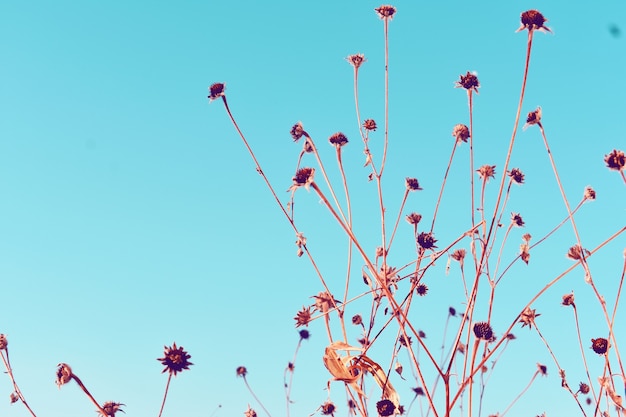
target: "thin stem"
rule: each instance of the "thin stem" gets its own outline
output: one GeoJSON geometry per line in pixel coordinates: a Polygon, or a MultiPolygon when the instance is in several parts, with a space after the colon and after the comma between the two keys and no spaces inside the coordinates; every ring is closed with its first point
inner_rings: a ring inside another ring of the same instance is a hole
{"type": "Polygon", "coordinates": [[[3,351],[0,351],[1,356],[10,379],[13,385],[15,393],[17,394],[20,400],[24,405],[33,417],[37,417],[33,411],[28,404],[24,397],[15,380],[14,376],[13,371],[10,365],[8,348],[9,347],[5,348],[6,352],[6,359],[3,351]]]}
{"type": "Polygon", "coordinates": [[[251,388],[247,380],[246,375],[242,375],[242,377],[246,386],[251,394],[255,400],[261,407],[267,415],[271,417],[271,415],[267,410],[263,404],[258,398],[254,392],[251,388]]]}
{"type": "Polygon", "coordinates": [[[96,407],[101,414],[105,417],[109,417],[109,415],[100,405],[91,394],[86,387],[82,382],[79,377],[73,374],[71,376],[88,397],[96,407]]]}
{"type": "Polygon", "coordinates": [[[162,402],[158,416],[159,417],[161,417],[163,411],[167,396],[171,379],[172,377],[172,372],[168,373],[168,377],[166,385],[162,402]]]}
{"type": "MultiPolygon", "coordinates": [[[[446,182],[456,149],[459,142],[458,140],[455,140],[449,161],[445,172],[440,191],[439,196],[437,200],[430,231],[433,232],[436,218],[446,182]]],[[[472,176],[472,182],[473,180],[473,174],[472,176]]],[[[473,207],[472,210],[473,213],[473,207]]]]}
{"type": "Polygon", "coordinates": [[[504,417],[506,414],[511,408],[525,393],[530,387],[540,372],[538,369],[533,375],[530,380],[528,384],[520,393],[511,403],[500,416],[500,417],[504,417]]]}

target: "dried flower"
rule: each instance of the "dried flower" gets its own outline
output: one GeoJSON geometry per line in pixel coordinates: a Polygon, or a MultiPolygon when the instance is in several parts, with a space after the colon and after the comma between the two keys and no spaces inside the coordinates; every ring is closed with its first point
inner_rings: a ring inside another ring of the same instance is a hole
{"type": "Polygon", "coordinates": [[[592,344],[592,348],[596,354],[604,354],[607,352],[609,345],[608,340],[604,338],[599,338],[595,339],[591,338],[592,344]]]}
{"type": "Polygon", "coordinates": [[[544,364],[537,363],[538,370],[541,374],[543,376],[547,376],[547,366],[543,365],[544,364]]]}
{"type": "Polygon", "coordinates": [[[525,327],[527,324],[531,330],[535,320],[535,318],[541,315],[542,314],[536,314],[536,309],[531,309],[527,306],[521,314],[520,317],[519,322],[522,323],[522,327],[525,327]]]}
{"type": "Polygon", "coordinates": [[[311,307],[305,307],[303,306],[301,310],[297,312],[296,317],[295,315],[294,319],[296,322],[296,328],[302,326],[308,326],[308,324],[311,320],[311,307]]]}
{"type": "Polygon", "coordinates": [[[70,366],[64,363],[59,363],[57,366],[56,377],[56,383],[59,388],[63,385],[71,381],[74,375],[73,376],[72,370],[70,366]]]}
{"type": "Polygon", "coordinates": [[[521,170],[517,168],[513,168],[512,170],[507,173],[514,183],[519,184],[523,184],[524,182],[524,177],[525,177],[521,170]]]}
{"type": "Polygon", "coordinates": [[[588,394],[590,390],[590,387],[586,383],[580,382],[579,387],[579,392],[583,394],[588,394]]]}
{"type": "Polygon", "coordinates": [[[382,400],[377,402],[376,405],[378,413],[381,417],[387,417],[393,415],[396,407],[394,403],[388,399],[384,399],[382,400]]]}
{"type": "Polygon", "coordinates": [[[574,299],[574,294],[572,293],[564,295],[563,294],[562,301],[562,305],[566,306],[570,306],[569,305],[575,306],[574,299]]]}
{"type": "Polygon", "coordinates": [[[366,130],[371,131],[375,131],[377,128],[376,122],[372,119],[366,119],[363,124],[363,126],[366,130]]]}
{"type": "Polygon", "coordinates": [[[567,257],[573,260],[581,260],[590,253],[587,249],[585,249],[578,245],[573,245],[575,246],[570,247],[567,254],[567,257]]]}
{"type": "Polygon", "coordinates": [[[294,142],[297,142],[305,133],[304,128],[303,130],[303,125],[301,122],[297,122],[297,123],[293,125],[290,131],[291,136],[294,142]]]}
{"type": "Polygon", "coordinates": [[[188,361],[191,357],[184,349],[183,347],[177,347],[175,341],[171,347],[164,346],[164,357],[156,359],[161,362],[165,367],[162,372],[163,373],[167,371],[175,376],[179,373],[190,368],[188,367],[194,364],[188,361]]]}
{"type": "Polygon", "coordinates": [[[507,333],[505,337],[508,340],[514,340],[516,339],[515,335],[511,333],[507,333]]]}
{"type": "Polygon", "coordinates": [[[210,101],[212,101],[216,99],[225,95],[224,93],[225,89],[225,84],[223,83],[213,83],[209,88],[210,95],[208,97],[210,101]]]}
{"type": "Polygon", "coordinates": [[[412,388],[412,390],[415,394],[417,396],[423,396],[425,395],[424,391],[422,387],[414,387],[416,388],[412,388]]]}
{"type": "Polygon", "coordinates": [[[310,185],[313,183],[315,170],[316,169],[307,167],[298,169],[295,175],[292,179],[293,183],[291,187],[287,191],[291,191],[303,186],[308,190],[310,185]]]}
{"type": "Polygon", "coordinates": [[[449,307],[449,315],[455,317],[456,315],[456,309],[453,307],[449,307]]]}
{"type": "Polygon", "coordinates": [[[516,213],[512,213],[511,218],[512,224],[518,227],[523,227],[525,223],[524,222],[520,214],[516,213]]]}
{"type": "Polygon", "coordinates": [[[418,284],[416,288],[417,295],[424,296],[426,295],[428,291],[428,287],[424,284],[418,284]]]}
{"type": "Polygon", "coordinates": [[[349,142],[348,141],[347,137],[343,134],[344,133],[338,132],[329,137],[329,141],[331,144],[338,148],[342,147],[349,142]]]}
{"type": "Polygon", "coordinates": [[[461,87],[469,91],[475,91],[478,95],[478,89],[480,86],[477,76],[467,71],[466,75],[460,75],[460,80],[456,82],[455,88],[461,87]]]}
{"type": "Polygon", "coordinates": [[[404,335],[400,335],[398,340],[401,345],[405,347],[412,345],[412,340],[410,336],[405,337],[404,335]]]}
{"type": "Polygon", "coordinates": [[[477,322],[479,323],[475,323],[473,327],[473,331],[475,335],[478,339],[486,340],[490,340],[493,336],[493,332],[491,326],[486,322],[477,322]]]}
{"type": "Polygon", "coordinates": [[[455,125],[452,132],[452,136],[456,138],[457,143],[461,142],[467,142],[467,141],[470,136],[469,128],[466,125],[462,124],[458,124],[456,125],[455,125]]]}
{"type": "Polygon", "coordinates": [[[537,30],[551,32],[549,28],[544,25],[547,20],[539,11],[535,10],[529,10],[521,13],[521,27],[517,30],[518,32],[522,30],[527,29],[530,31],[537,30]]]}
{"type": "Polygon", "coordinates": [[[530,255],[529,251],[530,247],[526,240],[526,243],[521,244],[520,247],[520,258],[527,264],[529,263],[530,255]]]}
{"type": "Polygon", "coordinates": [[[360,53],[356,53],[358,54],[353,54],[346,57],[346,60],[356,69],[358,69],[366,60],[364,55],[360,53]]]}
{"type": "Polygon", "coordinates": [[[406,187],[408,191],[413,191],[422,190],[417,179],[415,178],[411,178],[407,177],[405,180],[406,187]]]}
{"type": "Polygon", "coordinates": [[[320,312],[325,314],[331,309],[336,307],[336,306],[339,301],[334,299],[329,293],[325,292],[320,292],[319,294],[312,297],[316,299],[315,304],[315,309],[320,312]]]}
{"type": "Polygon", "coordinates": [[[482,180],[486,182],[491,178],[495,177],[495,170],[496,166],[494,165],[482,165],[477,171],[482,180]]]}
{"type": "Polygon", "coordinates": [[[247,409],[244,413],[244,416],[247,417],[257,417],[257,414],[255,410],[251,408],[249,404],[247,409]]]}
{"type": "Polygon", "coordinates": [[[432,249],[436,248],[435,244],[437,241],[434,237],[432,233],[429,233],[423,232],[418,235],[417,240],[417,241],[420,246],[421,247],[426,250],[428,249],[432,249]]]}
{"type": "Polygon", "coordinates": [[[8,341],[5,334],[0,334],[0,350],[4,350],[6,349],[8,345],[8,341]]]}
{"type": "Polygon", "coordinates": [[[335,415],[333,414],[336,409],[335,405],[332,402],[328,401],[321,406],[322,414],[325,415],[335,415]]]}
{"type": "Polygon", "coordinates": [[[626,156],[624,152],[620,150],[615,150],[615,148],[612,152],[605,156],[604,161],[609,169],[613,170],[620,171],[624,170],[626,163],[626,156]]]}
{"type": "Polygon", "coordinates": [[[248,372],[247,373],[247,368],[244,366],[240,366],[236,368],[236,376],[245,378],[248,372]]]}
{"type": "Polygon", "coordinates": [[[101,415],[103,414],[99,411],[98,410],[98,415],[104,417],[115,417],[116,412],[121,411],[119,412],[123,412],[125,411],[121,410],[121,406],[124,406],[125,404],[113,402],[114,401],[106,401],[102,406],[102,410],[107,414],[105,415],[101,415]]]}
{"type": "Polygon", "coordinates": [[[375,10],[378,14],[380,18],[385,20],[388,19],[392,19],[396,12],[396,8],[394,6],[388,5],[383,5],[375,9],[375,10]]]}
{"type": "Polygon", "coordinates": [[[422,330],[418,330],[418,336],[421,338],[426,338],[426,335],[424,331],[422,330]]]}
{"type": "Polygon", "coordinates": [[[461,262],[463,261],[465,256],[466,256],[466,250],[464,249],[458,249],[454,251],[453,251],[451,255],[452,258],[456,261],[461,262]]]}
{"type": "Polygon", "coordinates": [[[12,392],[10,395],[10,403],[12,404],[18,401],[19,400],[19,396],[16,392],[12,392]]]}
{"type": "Polygon", "coordinates": [[[406,220],[409,224],[414,225],[418,225],[422,218],[422,215],[414,212],[413,212],[406,216],[406,220]]]}
{"type": "Polygon", "coordinates": [[[592,187],[588,186],[585,188],[584,195],[584,199],[587,200],[595,200],[596,198],[596,193],[594,189],[592,187]]]}
{"type": "Polygon", "coordinates": [[[310,336],[310,332],[308,330],[304,329],[303,329],[299,331],[299,335],[301,339],[306,340],[308,340],[310,336]]]}
{"type": "Polygon", "coordinates": [[[541,107],[537,107],[537,109],[533,111],[528,113],[526,123],[523,128],[524,129],[528,128],[528,127],[533,125],[537,125],[541,126],[541,122],[542,112],[541,107]]]}
{"type": "Polygon", "coordinates": [[[529,243],[532,237],[529,233],[527,233],[522,236],[522,240],[527,243],[529,243]]]}
{"type": "Polygon", "coordinates": [[[361,315],[357,314],[352,317],[352,324],[355,325],[361,325],[363,324],[362,317],[361,315]]]}

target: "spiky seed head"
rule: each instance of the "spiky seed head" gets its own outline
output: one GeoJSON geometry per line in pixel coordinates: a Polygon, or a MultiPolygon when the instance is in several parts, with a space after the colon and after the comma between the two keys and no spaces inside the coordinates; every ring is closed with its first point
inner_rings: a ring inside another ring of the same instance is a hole
{"type": "Polygon", "coordinates": [[[562,305],[567,306],[571,305],[574,306],[575,306],[574,298],[574,294],[572,293],[568,294],[563,295],[562,300],[562,305]]]}
{"type": "Polygon", "coordinates": [[[353,54],[346,57],[346,60],[356,69],[358,69],[366,60],[365,56],[360,53],[356,53],[358,54],[353,54]]]}
{"type": "Polygon", "coordinates": [[[57,364],[56,378],[56,383],[60,390],[61,386],[70,382],[73,377],[72,369],[68,364],[62,363],[57,364]]]}
{"type": "Polygon", "coordinates": [[[420,247],[426,250],[431,249],[433,249],[437,247],[435,244],[437,241],[432,233],[423,232],[418,235],[417,240],[418,243],[420,247]]]}
{"type": "Polygon", "coordinates": [[[322,403],[321,410],[323,415],[333,415],[333,414],[336,409],[335,405],[331,402],[329,401],[323,404],[322,403]]]}
{"type": "Polygon", "coordinates": [[[469,91],[475,91],[478,95],[478,89],[480,85],[479,81],[476,75],[468,71],[465,75],[460,74],[460,80],[455,83],[455,88],[463,88],[469,91]]]}
{"type": "Polygon", "coordinates": [[[209,87],[209,91],[210,93],[208,97],[210,101],[212,101],[216,99],[225,95],[225,84],[223,83],[214,83],[209,87]]]}
{"type": "Polygon", "coordinates": [[[302,137],[305,132],[303,128],[303,125],[300,121],[295,124],[291,127],[290,134],[294,142],[297,142],[302,137]]]}
{"type": "Polygon", "coordinates": [[[493,332],[491,326],[486,322],[477,322],[479,323],[475,323],[473,327],[473,331],[475,335],[478,339],[486,340],[490,340],[493,336],[493,332]]]}
{"type": "Polygon", "coordinates": [[[294,319],[296,322],[296,328],[302,326],[308,326],[308,325],[312,318],[311,315],[311,306],[307,307],[303,306],[301,310],[297,312],[296,317],[295,315],[294,319]]]}
{"type": "Polygon", "coordinates": [[[248,372],[246,367],[244,366],[240,366],[236,368],[236,376],[245,378],[246,377],[248,372]]]}
{"type": "Polygon", "coordinates": [[[413,212],[406,216],[406,221],[410,224],[415,226],[416,225],[421,221],[423,215],[413,212]]]}
{"type": "Polygon", "coordinates": [[[377,402],[376,405],[378,413],[381,417],[387,417],[393,415],[395,411],[396,407],[394,403],[388,399],[384,399],[382,400],[377,402]]]}
{"type": "Polygon", "coordinates": [[[592,344],[592,348],[594,352],[601,355],[606,353],[608,349],[609,345],[608,340],[604,338],[599,338],[595,339],[591,338],[592,344]]]}
{"type": "Polygon", "coordinates": [[[194,363],[188,362],[191,357],[182,346],[178,347],[174,341],[173,346],[164,346],[164,357],[156,359],[166,366],[161,373],[168,372],[176,376],[178,372],[181,372],[188,369],[194,363]]]}
{"type": "Polygon", "coordinates": [[[624,152],[620,150],[615,150],[615,148],[612,152],[605,156],[604,161],[609,169],[619,171],[623,171],[626,165],[626,156],[624,152]]]}
{"type": "Polygon", "coordinates": [[[495,177],[495,170],[496,166],[494,165],[490,165],[486,164],[486,165],[481,166],[477,171],[481,179],[486,182],[491,178],[495,177]]]}
{"type": "Polygon", "coordinates": [[[547,20],[539,11],[535,10],[529,10],[521,13],[521,27],[517,30],[518,32],[527,28],[529,31],[538,30],[547,32],[551,32],[550,28],[549,28],[544,25],[547,20]]]}
{"type": "Polygon", "coordinates": [[[342,147],[348,143],[348,139],[347,138],[343,133],[339,132],[338,132],[329,137],[329,141],[331,144],[338,148],[342,147]]]}
{"type": "Polygon", "coordinates": [[[366,130],[370,131],[374,131],[377,129],[377,125],[374,119],[366,119],[363,124],[363,126],[366,130]]]}
{"type": "Polygon", "coordinates": [[[467,142],[470,135],[469,128],[464,124],[458,124],[456,125],[455,125],[452,132],[452,136],[456,138],[457,143],[463,142],[467,142]]]}
{"type": "Polygon", "coordinates": [[[394,16],[396,12],[397,11],[395,7],[390,5],[381,5],[381,6],[375,9],[375,10],[381,19],[386,20],[391,20],[394,16]]]}
{"type": "Polygon", "coordinates": [[[524,182],[524,177],[525,177],[522,171],[517,168],[513,168],[507,173],[510,178],[511,178],[513,182],[519,185],[523,184],[524,182]]]}
{"type": "Polygon", "coordinates": [[[411,178],[407,177],[405,180],[405,184],[408,191],[413,191],[422,190],[417,179],[418,178],[411,178]]]}

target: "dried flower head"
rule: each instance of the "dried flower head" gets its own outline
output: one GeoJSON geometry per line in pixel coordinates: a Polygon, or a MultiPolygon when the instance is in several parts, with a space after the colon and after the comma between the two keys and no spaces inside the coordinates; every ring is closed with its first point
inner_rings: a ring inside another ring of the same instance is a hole
{"type": "Polygon", "coordinates": [[[321,292],[317,295],[312,297],[315,298],[315,309],[320,312],[325,314],[326,313],[333,308],[335,308],[339,301],[334,299],[328,292],[321,292]]]}
{"type": "Polygon", "coordinates": [[[257,417],[257,414],[255,410],[251,408],[249,404],[247,409],[244,413],[244,416],[247,417],[257,417]]]}
{"type": "Polygon", "coordinates": [[[411,178],[407,177],[405,180],[406,187],[408,191],[413,191],[422,190],[417,179],[415,178],[411,178]]]}
{"type": "Polygon", "coordinates": [[[516,213],[512,213],[511,216],[511,218],[512,224],[518,227],[523,227],[525,223],[524,222],[520,214],[516,213]]]}
{"type": "Polygon", "coordinates": [[[406,216],[406,220],[409,224],[414,225],[418,225],[422,218],[422,215],[414,212],[413,212],[406,216]]]}
{"type": "Polygon", "coordinates": [[[612,152],[605,156],[604,161],[609,169],[619,171],[623,171],[626,165],[626,156],[624,152],[620,150],[615,150],[615,148],[612,152]]]}
{"type": "Polygon", "coordinates": [[[562,296],[562,305],[567,306],[571,305],[574,306],[575,306],[574,299],[574,294],[572,293],[568,294],[566,294],[562,296]]]}
{"type": "Polygon", "coordinates": [[[426,250],[436,248],[435,244],[438,240],[434,239],[434,234],[430,233],[423,232],[418,235],[417,240],[419,246],[426,250]]]}
{"type": "Polygon", "coordinates": [[[6,349],[8,345],[8,341],[5,334],[0,334],[0,350],[4,350],[6,349]]]}
{"type": "Polygon", "coordinates": [[[595,190],[590,186],[588,186],[585,188],[584,195],[584,199],[586,200],[590,200],[592,201],[596,199],[596,194],[595,190]]]}
{"type": "Polygon", "coordinates": [[[449,315],[455,317],[456,317],[456,309],[453,307],[449,307],[449,315]]]}
{"type": "Polygon", "coordinates": [[[381,5],[381,6],[375,9],[380,18],[385,20],[388,19],[392,19],[396,12],[396,8],[394,6],[388,5],[381,5]]]}
{"type": "Polygon", "coordinates": [[[416,293],[420,296],[424,296],[426,295],[428,291],[428,287],[424,284],[418,284],[416,288],[416,293]]]}
{"type": "Polygon", "coordinates": [[[171,347],[164,346],[164,357],[156,359],[161,362],[165,367],[162,372],[163,373],[167,371],[175,376],[179,373],[190,368],[188,367],[194,364],[188,361],[191,357],[184,349],[183,347],[177,347],[175,341],[171,347]]]}
{"type": "Polygon", "coordinates": [[[314,168],[303,167],[305,168],[298,169],[295,175],[292,179],[293,183],[291,187],[287,191],[291,191],[303,186],[308,190],[310,185],[313,183],[315,170],[314,168]]]}
{"type": "Polygon", "coordinates": [[[422,330],[418,330],[418,336],[421,338],[426,338],[426,335],[424,331],[422,330]]]}
{"type": "Polygon", "coordinates": [[[507,333],[505,337],[508,340],[514,340],[516,339],[515,335],[511,333],[507,333]]]}
{"type": "Polygon", "coordinates": [[[412,340],[410,336],[405,337],[404,335],[400,335],[398,340],[401,345],[405,347],[412,345],[412,340]]]}
{"type": "Polygon", "coordinates": [[[331,402],[329,401],[323,404],[322,403],[321,410],[323,415],[334,415],[334,412],[336,409],[335,405],[331,402]]]}
{"type": "Polygon", "coordinates": [[[541,375],[543,376],[547,376],[547,366],[539,363],[537,363],[538,370],[541,375]]]}
{"type": "Polygon", "coordinates": [[[466,255],[466,250],[464,249],[458,249],[454,251],[453,251],[451,255],[451,256],[455,261],[462,262],[464,259],[466,255]]]}
{"type": "Polygon", "coordinates": [[[244,366],[240,366],[236,368],[236,376],[245,378],[247,375],[247,368],[244,366]]]}
{"type": "Polygon", "coordinates": [[[374,119],[366,119],[363,124],[363,126],[366,130],[370,131],[374,131],[377,129],[377,125],[374,119]]]}
{"type": "Polygon", "coordinates": [[[353,325],[362,325],[363,323],[362,316],[358,314],[357,314],[353,316],[351,320],[353,325]]]}
{"type": "Polygon", "coordinates": [[[396,407],[394,403],[388,399],[384,399],[382,400],[377,402],[376,405],[378,413],[381,417],[387,417],[393,415],[395,411],[396,407]]]}
{"type": "Polygon", "coordinates": [[[517,30],[518,32],[522,30],[527,29],[530,31],[537,30],[551,32],[549,28],[543,25],[548,21],[544,17],[539,11],[535,10],[529,10],[521,13],[521,27],[517,30]]]}
{"type": "Polygon", "coordinates": [[[490,340],[493,336],[493,332],[491,326],[486,322],[477,322],[479,323],[475,323],[473,327],[473,331],[475,335],[478,339],[486,340],[490,340]]]}
{"type": "Polygon", "coordinates": [[[310,333],[308,330],[304,329],[303,329],[299,331],[299,337],[304,340],[308,340],[310,337],[310,333]]]}
{"type": "Polygon", "coordinates": [[[348,141],[347,137],[343,134],[344,133],[338,132],[329,137],[329,141],[331,144],[338,148],[342,147],[349,142],[348,141]]]}
{"type": "Polygon", "coordinates": [[[470,136],[469,128],[464,124],[459,124],[455,125],[452,132],[452,136],[456,138],[457,143],[463,142],[467,142],[467,141],[470,136]]]}
{"type": "Polygon", "coordinates": [[[541,122],[542,112],[541,107],[537,107],[537,109],[533,111],[528,113],[526,123],[523,128],[524,129],[528,128],[528,127],[533,125],[537,125],[541,126],[541,122]]]}
{"type": "Polygon", "coordinates": [[[530,247],[529,245],[526,240],[526,242],[520,245],[520,257],[527,265],[529,262],[530,256],[529,249],[530,251],[530,247]]]}
{"type": "Polygon", "coordinates": [[[523,184],[524,182],[524,177],[525,177],[521,170],[517,168],[513,168],[507,173],[511,180],[517,184],[523,184]]]}
{"type": "Polygon", "coordinates": [[[366,60],[364,55],[360,53],[356,53],[358,54],[353,54],[346,57],[346,60],[356,69],[358,69],[366,60]]]}
{"type": "Polygon", "coordinates": [[[460,75],[460,80],[456,82],[455,88],[463,88],[469,91],[475,91],[478,95],[478,89],[480,86],[479,81],[476,75],[471,73],[467,71],[466,75],[460,75]]]}
{"type": "Polygon", "coordinates": [[[522,240],[527,243],[529,243],[532,237],[531,234],[527,233],[522,236],[522,240]]]}
{"type": "Polygon", "coordinates": [[[495,170],[496,166],[494,165],[488,165],[488,164],[480,167],[477,171],[478,172],[481,179],[486,182],[491,178],[495,177],[495,170]]]}
{"type": "Polygon", "coordinates": [[[604,338],[600,338],[594,339],[592,337],[591,342],[592,340],[592,346],[591,346],[595,353],[600,354],[604,354],[607,352],[609,345],[608,340],[604,338]]]}
{"type": "Polygon", "coordinates": [[[579,392],[583,394],[588,394],[590,390],[590,387],[586,383],[580,382],[579,387],[579,392]]]}
{"type": "Polygon", "coordinates": [[[305,133],[304,128],[303,130],[303,125],[301,122],[297,122],[297,123],[293,125],[290,131],[291,136],[294,142],[297,142],[305,133]]]}
{"type": "Polygon", "coordinates": [[[522,327],[525,327],[527,324],[531,330],[535,320],[535,318],[541,315],[536,313],[536,309],[530,309],[530,307],[526,307],[520,316],[519,322],[522,323],[522,327]]]}
{"type": "Polygon", "coordinates": [[[301,310],[297,312],[296,317],[295,315],[294,319],[296,322],[296,328],[302,326],[308,326],[308,325],[312,318],[311,315],[311,307],[305,307],[303,306],[301,310]]]}
{"type": "Polygon", "coordinates": [[[567,254],[567,257],[573,260],[581,260],[585,257],[590,253],[587,249],[585,249],[578,245],[573,245],[575,246],[570,247],[567,254]]]}
{"type": "Polygon", "coordinates": [[[216,99],[225,95],[224,90],[225,92],[225,84],[223,83],[213,83],[209,88],[210,95],[208,97],[210,101],[212,101],[216,99]]]}
{"type": "Polygon", "coordinates": [[[12,392],[10,395],[10,403],[12,404],[17,402],[18,400],[19,402],[19,396],[16,392],[12,392]]]}
{"type": "Polygon", "coordinates": [[[113,402],[114,401],[107,401],[102,405],[102,409],[106,414],[107,415],[102,415],[102,414],[98,409],[99,416],[106,417],[115,417],[115,415],[119,410],[119,412],[123,412],[125,411],[121,410],[121,406],[124,406],[125,404],[113,402]]]}
{"type": "Polygon", "coordinates": [[[56,378],[56,383],[59,388],[63,385],[71,381],[73,377],[72,370],[70,366],[64,363],[60,363],[57,365],[56,378]]]}

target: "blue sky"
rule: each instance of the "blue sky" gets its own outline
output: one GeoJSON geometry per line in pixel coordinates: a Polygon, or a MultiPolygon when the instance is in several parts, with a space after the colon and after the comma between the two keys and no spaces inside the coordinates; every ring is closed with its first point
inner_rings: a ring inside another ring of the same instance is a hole
{"type": "MultiPolygon", "coordinates": [[[[76,386],[55,387],[55,364],[67,361],[99,401],[113,400],[125,403],[128,416],[157,415],[166,379],[157,360],[164,345],[175,341],[191,353],[193,366],[174,380],[164,415],[209,416],[219,404],[217,415],[237,415],[254,402],[234,373],[238,365],[248,366],[250,382],[275,417],[284,413],[282,374],[298,340],[292,316],[322,288],[307,260],[295,257],[294,235],[254,168],[219,102],[207,104],[208,85],[225,81],[230,106],[274,186],[280,191],[288,189],[301,145],[292,143],[288,129],[300,119],[332,167],[334,149],[324,143],[329,135],[342,130],[351,141],[344,154],[354,193],[356,229],[372,249],[377,244],[378,228],[373,184],[367,183],[355,117],[351,68],[343,58],[358,51],[368,58],[360,73],[361,116],[383,122],[383,26],[374,12],[375,2],[256,2],[235,0],[227,4],[214,2],[5,2],[0,8],[1,93],[0,100],[0,272],[3,296],[0,305],[0,332],[8,335],[12,363],[21,389],[38,415],[73,417],[94,409],[76,386]]],[[[515,116],[526,46],[526,33],[517,33],[520,12],[536,7],[547,17],[554,34],[536,33],[523,115],[542,105],[546,132],[567,194],[574,206],[588,184],[598,192],[597,202],[585,205],[577,218],[584,246],[592,248],[623,226],[626,195],[619,175],[604,168],[603,157],[615,148],[625,149],[623,122],[626,112],[623,79],[626,62],[626,5],[617,0],[581,7],[557,0],[538,2],[421,3],[401,1],[390,28],[390,144],[385,183],[390,213],[397,214],[406,176],[417,177],[424,190],[411,196],[406,210],[431,214],[452,145],[451,130],[456,123],[468,123],[466,92],[453,88],[460,74],[475,70],[482,84],[473,110],[476,165],[493,164],[500,175],[515,116]]],[[[557,372],[535,333],[516,328],[517,344],[507,351],[508,372],[494,374],[486,413],[502,411],[533,374],[536,361],[548,364],[549,378],[538,381],[528,396],[534,404],[519,405],[507,415],[566,415],[577,408],[561,388],[557,372]]],[[[527,182],[510,198],[510,211],[523,211],[527,232],[540,237],[566,216],[538,129],[519,131],[512,163],[527,173],[527,182]]],[[[606,332],[591,292],[578,271],[545,296],[536,307],[543,315],[542,330],[555,344],[576,386],[580,361],[571,327],[565,336],[561,323],[571,324],[571,313],[559,305],[561,295],[574,290],[581,306],[587,305],[585,340],[606,332]]],[[[575,238],[567,225],[524,267],[516,265],[501,296],[498,329],[508,324],[533,294],[572,263],[563,256],[575,238]]],[[[300,224],[327,275],[345,269],[345,240],[312,193],[297,192],[300,224]]],[[[293,414],[310,415],[324,399],[328,374],[320,362],[326,341],[321,321],[311,324],[312,339],[303,346],[296,367],[293,414]]],[[[455,238],[467,224],[467,148],[461,148],[442,202],[437,238],[442,242],[455,238]]],[[[460,307],[458,275],[445,276],[442,264],[429,284],[431,298],[415,319],[427,334],[436,334],[449,305],[460,307]]],[[[626,239],[623,235],[590,263],[601,291],[611,300],[619,277],[626,239]]],[[[415,255],[409,227],[401,223],[394,262],[403,263],[415,255]]],[[[9,405],[10,381],[0,378],[0,415],[27,416],[21,404],[9,405]]],[[[520,239],[512,236],[509,255],[515,256],[520,239]]],[[[334,398],[343,399],[337,384],[334,398]]]]}

